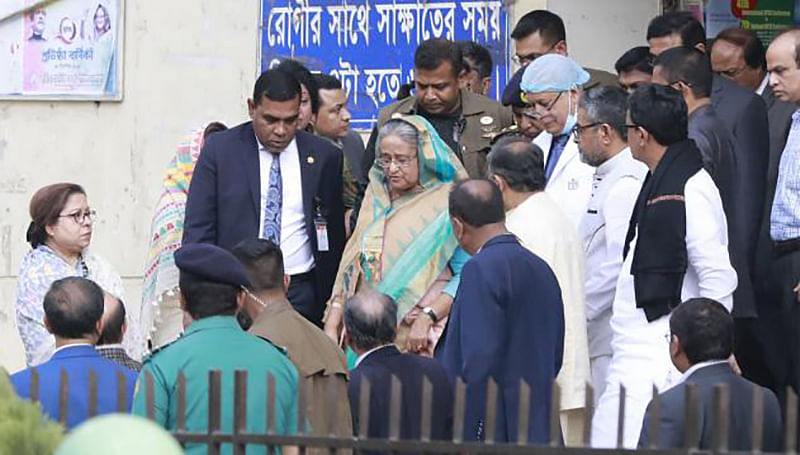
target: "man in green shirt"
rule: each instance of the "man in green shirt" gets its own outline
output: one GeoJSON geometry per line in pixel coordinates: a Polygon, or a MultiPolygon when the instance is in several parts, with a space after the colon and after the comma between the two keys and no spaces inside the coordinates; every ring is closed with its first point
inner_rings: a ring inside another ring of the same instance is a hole
{"type": "MultiPolygon", "coordinates": [[[[209,370],[221,370],[221,431],[232,435],[234,419],[234,375],[236,370],[247,370],[246,432],[253,434],[264,434],[267,430],[267,378],[270,373],[275,379],[274,427],[276,434],[293,434],[297,432],[298,410],[298,375],[295,368],[283,352],[268,342],[243,332],[234,315],[241,310],[246,298],[242,287],[250,284],[243,266],[228,251],[209,244],[191,244],[181,247],[175,254],[175,262],[180,272],[181,307],[194,319],[181,338],[156,352],[144,362],[136,387],[133,409],[134,414],[147,416],[146,402],[147,390],[145,376],[149,373],[153,378],[154,411],[155,421],[169,431],[175,431],[177,423],[177,387],[178,375],[182,370],[186,379],[186,430],[190,432],[206,432],[208,427],[209,370]]],[[[187,444],[186,453],[206,453],[206,444],[187,444]]],[[[266,453],[266,446],[248,446],[248,453],[266,453]]],[[[222,453],[232,453],[232,444],[222,444],[222,453]]],[[[284,454],[291,452],[284,447],[284,454]]]]}

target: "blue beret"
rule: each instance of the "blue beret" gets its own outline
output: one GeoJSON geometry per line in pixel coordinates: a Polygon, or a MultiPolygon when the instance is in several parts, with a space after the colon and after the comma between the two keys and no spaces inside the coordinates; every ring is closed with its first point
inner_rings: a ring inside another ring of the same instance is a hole
{"type": "Polygon", "coordinates": [[[529,105],[522,101],[522,92],[520,86],[525,67],[518,70],[508,82],[503,92],[501,101],[504,106],[523,107],[529,105]]]}
{"type": "Polygon", "coordinates": [[[181,246],[174,254],[175,263],[180,271],[186,272],[209,281],[237,286],[251,286],[243,265],[228,251],[212,244],[189,244],[181,246]]]}

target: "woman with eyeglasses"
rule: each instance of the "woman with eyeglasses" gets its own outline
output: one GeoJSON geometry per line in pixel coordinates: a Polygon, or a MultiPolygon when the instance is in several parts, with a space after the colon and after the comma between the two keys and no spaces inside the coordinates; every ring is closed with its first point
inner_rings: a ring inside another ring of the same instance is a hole
{"type": "Polygon", "coordinates": [[[453,183],[469,177],[458,158],[425,119],[419,116],[403,116],[389,121],[378,131],[375,163],[369,173],[369,183],[354,233],[346,245],[326,314],[325,331],[334,340],[341,343],[343,306],[346,300],[361,289],[370,288],[392,297],[398,303],[398,331],[396,343],[401,349],[431,356],[441,333],[458,284],[458,274],[469,256],[458,248],[448,215],[448,196],[453,183]]]}
{"type": "MultiPolygon", "coordinates": [[[[35,366],[48,360],[55,350],[55,340],[44,324],[43,298],[53,281],[72,276],[79,276],[93,280],[106,292],[124,301],[121,279],[107,262],[89,251],[95,211],[89,206],[85,191],[81,186],[71,183],[58,183],[43,187],[36,192],[30,202],[29,211],[32,220],[27,231],[26,238],[33,248],[23,259],[18,278],[16,306],[16,322],[24,345],[27,366],[35,366]]],[[[137,360],[141,358],[144,346],[136,324],[129,318],[123,342],[129,356],[137,360]]]]}

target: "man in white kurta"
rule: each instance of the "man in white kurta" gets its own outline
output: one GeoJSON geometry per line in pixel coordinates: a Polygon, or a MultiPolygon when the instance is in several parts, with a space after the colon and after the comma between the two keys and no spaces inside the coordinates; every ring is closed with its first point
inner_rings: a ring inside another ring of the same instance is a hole
{"type": "Polygon", "coordinates": [[[589,365],[583,297],[583,252],[581,243],[571,222],[544,189],[544,170],[541,150],[522,136],[503,139],[494,146],[489,156],[489,176],[501,188],[506,214],[506,228],[517,237],[523,246],[546,262],[554,272],[562,292],[565,326],[563,361],[557,380],[561,393],[561,424],[566,444],[579,444],[583,433],[583,413],[585,405],[585,385],[589,378],[589,365]]]}
{"type": "MultiPolygon", "coordinates": [[[[632,267],[639,235],[645,227],[643,218],[631,241],[617,282],[611,320],[613,353],[605,388],[593,417],[592,430],[592,447],[616,447],[621,384],[626,390],[623,436],[623,447],[632,449],[636,447],[646,407],[652,396],[654,386],[662,392],[677,382],[681,375],[672,364],[669,355],[669,313],[648,322],[644,309],[637,306],[632,267]]],[[[686,180],[682,195],[664,196],[647,200],[645,205],[650,208],[669,199],[681,200],[685,207],[685,243],[687,264],[680,292],[680,301],[698,297],[710,298],[722,303],[729,311],[732,307],[732,294],[737,285],[737,278],[728,255],[727,225],[718,189],[700,162],[697,171],[686,180]]],[[[649,85],[638,89],[630,98],[627,122],[629,142],[634,158],[647,164],[651,177],[670,148],[687,142],[687,110],[680,94],[671,88],[649,85]],[[661,145],[656,135],[666,143],[661,145]]],[[[642,191],[649,191],[646,182],[642,191]]]]}
{"type": "Polygon", "coordinates": [[[604,390],[607,371],[612,356],[611,343],[612,334],[610,324],[612,304],[623,259],[623,247],[632,211],[647,170],[644,164],[634,159],[627,145],[627,131],[625,125],[628,94],[620,88],[600,86],[585,92],[579,102],[578,120],[574,136],[583,162],[595,168],[591,198],[579,226],[579,235],[583,243],[585,256],[585,308],[587,323],[591,379],[594,390],[595,406],[604,390]]]}

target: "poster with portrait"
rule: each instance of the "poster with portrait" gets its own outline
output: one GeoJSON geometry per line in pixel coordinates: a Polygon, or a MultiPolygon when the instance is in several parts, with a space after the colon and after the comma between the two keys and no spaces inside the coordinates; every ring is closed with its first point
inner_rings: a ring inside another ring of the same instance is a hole
{"type": "Polygon", "coordinates": [[[44,99],[105,100],[117,101],[122,99],[121,73],[124,0],[57,0],[53,1],[11,0],[0,12],[0,98],[11,99],[44,99]]]}

